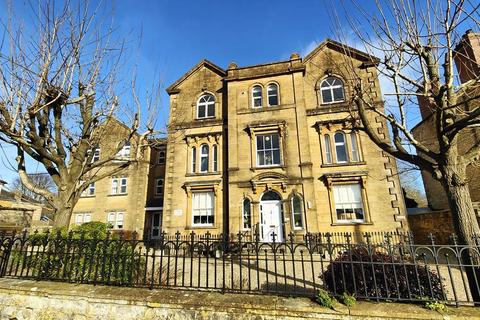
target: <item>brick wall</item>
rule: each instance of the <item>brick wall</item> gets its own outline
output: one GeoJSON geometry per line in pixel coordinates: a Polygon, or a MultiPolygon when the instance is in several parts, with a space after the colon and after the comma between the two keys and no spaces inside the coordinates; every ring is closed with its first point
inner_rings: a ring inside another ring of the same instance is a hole
{"type": "Polygon", "coordinates": [[[413,233],[415,243],[420,244],[425,244],[430,243],[429,236],[431,234],[433,235],[436,243],[441,244],[451,243],[451,236],[454,232],[451,214],[449,210],[443,210],[439,211],[433,211],[431,212],[413,215],[409,215],[408,220],[410,229],[413,233]]]}

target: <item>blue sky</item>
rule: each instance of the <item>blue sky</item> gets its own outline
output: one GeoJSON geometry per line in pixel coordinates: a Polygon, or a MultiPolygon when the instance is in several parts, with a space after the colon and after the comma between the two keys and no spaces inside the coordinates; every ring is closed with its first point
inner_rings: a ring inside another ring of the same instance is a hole
{"type": "MultiPolygon", "coordinates": [[[[126,63],[138,65],[138,84],[140,92],[149,89],[155,81],[160,81],[163,87],[162,99],[158,117],[158,124],[164,124],[168,117],[168,97],[163,89],[175,81],[202,59],[206,58],[224,68],[233,61],[242,66],[287,59],[292,52],[299,52],[303,57],[326,37],[335,38],[335,23],[332,12],[336,9],[342,12],[342,8],[333,8],[332,4],[338,6],[340,2],[323,0],[287,1],[283,0],[271,1],[249,1],[243,0],[229,1],[223,0],[191,1],[125,1],[103,2],[107,12],[111,12],[117,29],[116,34],[130,39],[132,57],[126,63]]],[[[0,152],[0,178],[10,181],[16,177],[16,172],[7,168],[5,158],[13,159],[14,148],[6,146],[0,152]],[[4,157],[3,151],[9,156],[4,157]]],[[[19,1],[14,3],[17,14],[28,21],[26,1],[19,1]]],[[[6,1],[0,1],[0,18],[5,19],[7,14],[6,1]]],[[[29,171],[42,171],[42,166],[30,166],[29,171]]],[[[371,1],[363,6],[373,6],[375,2],[371,1]]]]}

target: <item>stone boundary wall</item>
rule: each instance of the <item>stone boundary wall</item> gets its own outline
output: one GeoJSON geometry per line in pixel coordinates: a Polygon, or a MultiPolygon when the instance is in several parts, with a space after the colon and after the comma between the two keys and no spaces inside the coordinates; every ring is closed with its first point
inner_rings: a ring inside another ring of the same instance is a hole
{"type": "Polygon", "coordinates": [[[339,304],[332,310],[320,306],[309,299],[301,298],[289,298],[261,295],[229,294],[174,290],[158,290],[70,284],[54,282],[41,282],[1,278],[0,283],[0,319],[19,320],[28,319],[43,320],[66,319],[120,319],[124,320],[135,319],[145,320],[154,319],[167,319],[171,320],[196,319],[202,320],[211,319],[220,320],[241,319],[271,320],[283,319],[287,320],[302,319],[447,319],[480,319],[480,309],[471,307],[451,308],[447,315],[424,309],[417,305],[386,303],[358,302],[351,310],[339,304]]]}
{"type": "MultiPolygon", "coordinates": [[[[449,210],[441,210],[437,211],[433,211],[424,213],[409,215],[408,218],[409,227],[413,234],[415,243],[420,244],[430,244],[429,235],[431,232],[435,238],[435,242],[439,244],[446,244],[451,243],[451,235],[455,232],[453,226],[451,214],[449,210]]],[[[477,220],[480,224],[480,220],[477,216],[477,220]]]]}

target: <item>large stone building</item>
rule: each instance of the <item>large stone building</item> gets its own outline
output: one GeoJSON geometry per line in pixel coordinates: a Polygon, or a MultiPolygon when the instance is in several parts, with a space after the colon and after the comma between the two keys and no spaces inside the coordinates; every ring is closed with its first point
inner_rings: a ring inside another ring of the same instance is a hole
{"type": "MultiPolygon", "coordinates": [[[[353,105],[350,101],[352,86],[349,76],[353,64],[357,75],[370,85],[376,104],[383,105],[375,67],[370,56],[327,39],[303,59],[297,54],[292,54],[289,60],[238,68],[233,62],[226,70],[206,60],[200,62],[166,90],[170,96],[170,113],[165,174],[162,230],[168,233],[222,233],[251,235],[257,231],[263,241],[281,241],[291,232],[301,236],[306,232],[383,231],[402,230],[407,228],[403,198],[394,160],[383,152],[362,132],[352,131],[349,119],[353,105]]],[[[372,113],[370,117],[380,132],[388,139],[388,131],[383,121],[372,113]]]]}
{"type": "MultiPolygon", "coordinates": [[[[163,197],[163,183],[165,156],[164,141],[150,141],[147,146],[140,149],[140,155],[131,154],[136,148],[128,142],[115,156],[116,160],[108,162],[96,173],[101,175],[104,170],[112,170],[112,167],[119,167],[125,160],[135,158],[137,159],[126,168],[121,170],[110,176],[91,184],[83,193],[73,211],[70,224],[72,226],[92,221],[98,221],[108,223],[115,230],[122,230],[128,234],[134,231],[141,237],[148,238],[158,235],[160,226],[159,213],[162,207],[163,197]]],[[[105,160],[112,157],[113,150],[117,149],[118,144],[126,139],[130,129],[125,127],[120,121],[114,120],[109,122],[105,137],[100,143],[98,148],[94,151],[93,162],[105,160]]],[[[138,141],[138,136],[131,141],[138,141]]]]}
{"type": "MultiPolygon", "coordinates": [[[[455,49],[454,61],[455,61],[460,83],[464,83],[476,79],[480,78],[480,33],[475,33],[469,30],[465,33],[460,42],[455,49]]],[[[418,140],[423,142],[433,150],[438,150],[438,145],[435,130],[431,129],[435,127],[434,121],[435,119],[432,112],[435,108],[431,108],[428,101],[424,99],[419,99],[420,112],[422,118],[421,122],[417,124],[413,130],[413,134],[418,140]]],[[[422,177],[424,184],[429,207],[434,210],[445,210],[449,208],[448,202],[448,198],[441,184],[433,178],[431,174],[422,170],[422,177]]],[[[478,216],[480,212],[480,164],[467,166],[467,174],[471,198],[478,216]]],[[[463,130],[459,135],[459,153],[465,153],[472,145],[480,143],[480,132],[477,127],[471,127],[463,130]]],[[[463,96],[467,102],[464,105],[467,110],[479,106],[478,98],[473,100],[466,98],[470,96],[478,96],[478,91],[473,94],[470,92],[466,92],[463,96]]],[[[442,224],[446,226],[450,224],[450,219],[447,219],[448,223],[442,224]]],[[[452,227],[449,231],[453,231],[452,227]]]]}

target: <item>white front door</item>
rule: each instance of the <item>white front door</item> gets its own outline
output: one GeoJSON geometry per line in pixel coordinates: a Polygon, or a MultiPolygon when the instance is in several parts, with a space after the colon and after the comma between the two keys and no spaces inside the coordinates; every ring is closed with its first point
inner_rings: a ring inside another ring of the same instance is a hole
{"type": "Polygon", "coordinates": [[[273,236],[275,235],[275,242],[283,242],[283,232],[281,220],[281,201],[275,200],[270,201],[261,201],[260,204],[261,220],[260,226],[262,238],[262,242],[273,242],[274,238],[273,236]]]}
{"type": "Polygon", "coordinates": [[[152,212],[151,217],[151,239],[156,239],[160,237],[161,231],[161,221],[162,213],[160,212],[152,212]]]}

